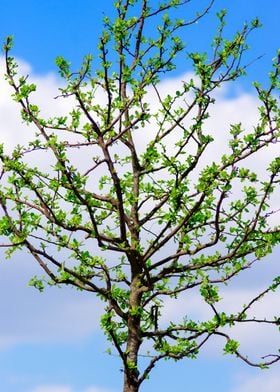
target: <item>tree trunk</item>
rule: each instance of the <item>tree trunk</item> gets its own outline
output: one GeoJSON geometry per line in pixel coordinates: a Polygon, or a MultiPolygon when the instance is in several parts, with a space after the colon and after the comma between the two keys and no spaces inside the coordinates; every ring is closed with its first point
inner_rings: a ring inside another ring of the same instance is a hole
{"type": "Polygon", "coordinates": [[[124,366],[124,383],[123,392],[139,392],[139,384],[138,355],[142,340],[141,335],[141,331],[140,324],[141,320],[140,315],[136,310],[140,307],[142,294],[139,288],[139,274],[135,273],[133,277],[131,285],[130,300],[130,312],[128,316],[127,323],[128,333],[126,349],[126,356],[124,366]]]}
{"type": "Polygon", "coordinates": [[[124,383],[123,392],[138,392],[139,390],[139,385],[134,383],[132,379],[131,381],[131,376],[125,372],[124,377],[124,383]]]}
{"type": "Polygon", "coordinates": [[[139,316],[129,315],[128,320],[128,335],[126,351],[127,355],[126,359],[126,363],[124,365],[124,387],[123,392],[138,392],[139,388],[138,378],[139,374],[138,367],[138,356],[139,348],[141,344],[140,329],[140,320],[139,316]]]}

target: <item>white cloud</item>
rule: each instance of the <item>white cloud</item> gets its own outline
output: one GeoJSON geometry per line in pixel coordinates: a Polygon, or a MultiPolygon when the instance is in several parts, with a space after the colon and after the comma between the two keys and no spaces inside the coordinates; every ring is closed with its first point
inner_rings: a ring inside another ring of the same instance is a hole
{"type": "Polygon", "coordinates": [[[44,342],[55,341],[68,342],[79,341],[100,330],[99,319],[102,312],[102,307],[99,300],[92,294],[65,287],[60,288],[52,287],[47,287],[43,294],[32,288],[27,286],[30,277],[36,274],[40,275],[42,272],[29,256],[22,252],[21,257],[15,256],[12,262],[0,262],[0,291],[1,295],[0,308],[0,312],[3,316],[0,326],[0,350],[18,344],[28,342],[44,342]]]}
{"type": "MultiPolygon", "coordinates": [[[[14,92],[12,88],[4,78],[3,74],[5,67],[3,58],[0,57],[0,86],[1,90],[0,101],[0,106],[1,142],[4,142],[6,151],[10,151],[15,144],[22,144],[33,139],[35,134],[31,131],[32,127],[28,127],[23,124],[20,114],[21,108],[19,104],[13,101],[11,96],[14,92]]],[[[58,95],[58,88],[62,86],[58,78],[52,73],[42,76],[36,76],[32,75],[32,70],[29,64],[22,61],[18,61],[19,68],[18,71],[19,75],[30,75],[30,80],[27,82],[33,82],[38,86],[38,90],[33,95],[32,99],[42,109],[42,113],[48,117],[52,115],[65,114],[70,107],[70,102],[65,100],[55,100],[54,97],[58,95]]]]}
{"type": "Polygon", "coordinates": [[[242,377],[238,384],[229,392],[257,392],[255,391],[262,392],[275,392],[280,390],[280,378],[278,372],[278,370],[274,368],[272,372],[270,370],[269,372],[265,370],[260,372],[257,376],[250,377],[242,377]]]}
{"type": "MultiPolygon", "coordinates": [[[[23,286],[37,269],[31,267],[26,255],[22,255],[23,261],[17,263],[16,268],[11,269],[11,265],[0,265],[1,271],[5,270],[5,274],[0,274],[1,284],[1,292],[5,293],[5,300],[0,303],[0,313],[6,315],[0,326],[0,347],[9,346],[13,344],[25,341],[39,341],[51,339],[69,339],[74,336],[78,339],[83,337],[98,329],[98,321],[101,310],[99,301],[88,295],[64,288],[60,291],[53,288],[42,294],[34,294],[34,290],[23,286]],[[9,268],[12,273],[7,272],[9,268]],[[24,268],[20,268],[22,264],[24,268]]],[[[242,122],[244,127],[250,129],[255,122],[257,114],[256,107],[258,103],[256,97],[242,93],[238,97],[227,98],[221,89],[217,97],[217,103],[211,108],[211,115],[207,126],[211,132],[219,135],[215,144],[208,149],[208,160],[215,160],[218,152],[223,154],[230,123],[242,122]]],[[[1,77],[0,82],[1,93],[0,98],[0,109],[1,139],[9,149],[16,143],[23,143],[29,138],[33,138],[33,133],[23,125],[19,115],[19,106],[10,99],[11,88],[1,77]]],[[[43,76],[33,75],[32,79],[40,88],[34,95],[34,101],[41,107],[44,114],[48,116],[67,113],[71,107],[71,100],[63,99],[53,99],[58,93],[60,82],[56,76],[51,74],[43,76]]],[[[166,322],[179,316],[179,309],[182,315],[191,314],[198,317],[207,318],[210,310],[201,301],[198,295],[175,300],[167,299],[162,319],[166,322]]],[[[173,94],[182,80],[186,80],[193,76],[189,73],[180,77],[163,81],[159,88],[163,95],[168,93],[173,94]]],[[[244,296],[250,293],[239,288],[234,291],[228,291],[224,301],[227,310],[237,302],[242,303],[244,296]]],[[[262,172],[272,154],[265,153],[253,162],[256,170],[262,172]]],[[[143,142],[151,137],[151,133],[147,129],[137,132],[136,139],[143,148],[143,142]]],[[[21,61],[20,66],[22,72],[31,74],[32,70],[29,65],[21,61]]],[[[154,92],[149,91],[146,98],[154,103],[152,108],[156,107],[154,92]]],[[[265,310],[276,307],[277,303],[272,301],[263,306],[265,310]]],[[[245,333],[244,341],[250,343],[250,337],[261,335],[245,333]]],[[[263,337],[264,342],[270,339],[271,335],[263,337]]],[[[272,153],[277,150],[277,146],[271,146],[272,153]]],[[[3,59],[0,59],[0,65],[3,69],[3,59]]],[[[275,200],[275,206],[279,205],[279,200],[275,200]]],[[[81,152],[76,156],[81,156],[81,152]]]]}
{"type": "MultiPolygon", "coordinates": [[[[256,271],[250,270],[245,277],[228,286],[221,286],[219,294],[222,299],[216,305],[218,312],[224,312],[229,315],[238,313],[243,310],[243,305],[248,303],[265,289],[271,282],[269,274],[265,269],[270,269],[273,277],[278,273],[277,253],[275,253],[275,263],[263,262],[260,269],[256,271]],[[256,278],[256,285],[253,279],[256,278]],[[263,275],[262,270],[266,272],[263,275]]],[[[246,323],[237,323],[231,328],[221,328],[220,331],[227,333],[233,338],[240,342],[240,352],[245,355],[248,355],[251,360],[258,362],[262,356],[272,353],[277,354],[280,347],[280,337],[278,328],[274,325],[250,322],[246,323]]],[[[183,317],[194,320],[206,320],[211,319],[214,315],[211,309],[201,298],[199,290],[184,293],[179,295],[177,299],[165,298],[162,313],[161,322],[163,326],[171,321],[176,322],[180,322],[183,317]]],[[[280,294],[278,289],[276,292],[267,294],[258,301],[246,312],[250,319],[254,317],[261,319],[273,319],[280,316],[279,309],[280,294]]],[[[202,354],[207,357],[212,356],[220,356],[223,352],[223,347],[226,342],[223,337],[213,337],[207,342],[206,349],[202,349],[202,354]]]]}
{"type": "MultiPolygon", "coordinates": [[[[270,353],[277,354],[280,347],[280,337],[278,329],[275,325],[251,322],[246,323],[237,323],[234,327],[225,329],[225,332],[228,332],[232,338],[238,340],[240,343],[240,352],[245,355],[248,355],[250,359],[257,362],[261,362],[261,357],[270,353]]],[[[224,294],[224,298],[216,308],[221,311],[225,310],[228,314],[242,310],[243,304],[247,304],[263,290],[255,288],[250,290],[240,289],[225,291],[224,294]]],[[[249,318],[273,320],[274,316],[279,317],[279,303],[280,297],[278,292],[268,294],[253,305],[251,309],[247,313],[249,318]]]]}

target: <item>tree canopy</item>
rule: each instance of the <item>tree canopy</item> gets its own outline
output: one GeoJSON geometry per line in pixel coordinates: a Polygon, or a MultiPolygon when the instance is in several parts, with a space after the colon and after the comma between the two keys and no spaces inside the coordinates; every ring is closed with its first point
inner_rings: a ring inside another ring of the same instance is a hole
{"type": "Polygon", "coordinates": [[[37,86],[18,73],[16,60],[11,56],[13,40],[9,36],[4,46],[6,61],[6,77],[13,90],[13,98],[19,104],[23,121],[30,126],[26,145],[16,145],[11,152],[2,144],[0,149],[1,169],[0,202],[2,213],[0,220],[0,236],[8,238],[0,245],[6,248],[7,257],[25,248],[45,272],[44,277],[32,277],[30,284],[42,291],[46,285],[70,285],[98,296],[105,303],[101,326],[123,364],[125,392],[137,392],[159,360],[195,358],[210,338],[219,336],[225,339],[224,353],[234,355],[252,366],[266,367],[280,359],[280,354],[269,354],[256,363],[239,350],[239,344],[231,335],[231,329],[236,325],[249,323],[270,324],[279,329],[279,316],[260,319],[252,316],[256,303],[267,294],[276,290],[280,283],[280,276],[232,315],[219,307],[219,289],[269,254],[280,241],[280,228],[271,224],[271,217],[276,214],[270,199],[279,189],[280,157],[272,157],[264,176],[251,169],[250,162],[279,141],[279,60],[275,59],[267,88],[254,84],[260,102],[259,115],[253,129],[244,129],[241,123],[234,123],[220,135],[209,129],[208,122],[218,88],[243,76],[248,65],[243,60],[249,33],[261,26],[258,18],[245,25],[230,38],[225,38],[226,10],[217,13],[218,29],[206,53],[190,52],[185,48],[183,32],[190,32],[194,24],[210,12],[214,1],[210,1],[207,7],[192,15],[189,9],[190,0],[171,0],[159,3],[147,0],[119,0],[114,3],[115,19],[104,17],[104,28],[99,40],[98,58],[86,55],[79,70],[72,70],[70,62],[58,56],[56,62],[64,84],[56,98],[69,100],[73,107],[68,114],[45,119],[31,96],[37,86]],[[180,320],[162,320],[166,299],[183,297],[189,302],[198,292],[213,314],[208,320],[195,320],[187,314],[180,320]],[[160,82],[175,70],[178,56],[183,54],[186,64],[192,64],[192,75],[180,85],[173,95],[161,90],[160,82]],[[219,138],[226,140],[223,153],[209,156],[209,147],[219,138]]]}

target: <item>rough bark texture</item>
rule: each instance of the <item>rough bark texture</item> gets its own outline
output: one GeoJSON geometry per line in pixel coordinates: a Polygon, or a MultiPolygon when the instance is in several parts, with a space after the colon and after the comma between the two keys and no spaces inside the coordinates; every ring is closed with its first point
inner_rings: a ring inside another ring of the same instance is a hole
{"type": "Polygon", "coordinates": [[[141,305],[141,301],[142,293],[139,289],[140,285],[139,286],[140,272],[141,268],[137,264],[137,260],[132,261],[132,277],[130,299],[130,308],[131,312],[128,318],[128,336],[126,350],[126,363],[124,369],[124,387],[123,392],[137,392],[140,386],[138,379],[139,375],[138,366],[138,354],[141,343],[140,314],[137,311],[141,305]]]}
{"type": "Polygon", "coordinates": [[[123,392],[138,392],[139,390],[139,386],[137,383],[136,385],[132,383],[131,384],[131,380],[128,374],[125,373],[124,380],[124,385],[123,392]]]}

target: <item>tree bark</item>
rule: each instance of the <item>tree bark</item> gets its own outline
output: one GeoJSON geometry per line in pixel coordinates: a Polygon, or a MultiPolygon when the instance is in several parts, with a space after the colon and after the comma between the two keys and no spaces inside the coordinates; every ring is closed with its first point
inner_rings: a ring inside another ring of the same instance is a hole
{"type": "Polygon", "coordinates": [[[139,386],[137,382],[136,386],[132,381],[130,376],[125,371],[124,379],[124,383],[123,392],[138,392],[139,390],[139,386]]]}
{"type": "Polygon", "coordinates": [[[126,362],[124,365],[124,385],[123,392],[139,392],[139,384],[138,355],[142,340],[141,335],[141,330],[140,326],[141,322],[141,317],[137,310],[140,306],[141,302],[142,293],[139,289],[139,272],[135,273],[132,273],[133,278],[131,283],[130,302],[130,313],[127,321],[128,333],[126,349],[126,362]]]}
{"type": "Polygon", "coordinates": [[[124,370],[124,387],[123,392],[136,392],[139,390],[138,375],[139,377],[138,364],[138,354],[139,348],[141,344],[140,329],[140,320],[139,316],[134,316],[130,315],[128,319],[128,337],[126,351],[127,355],[127,359],[126,364],[124,370]]]}

